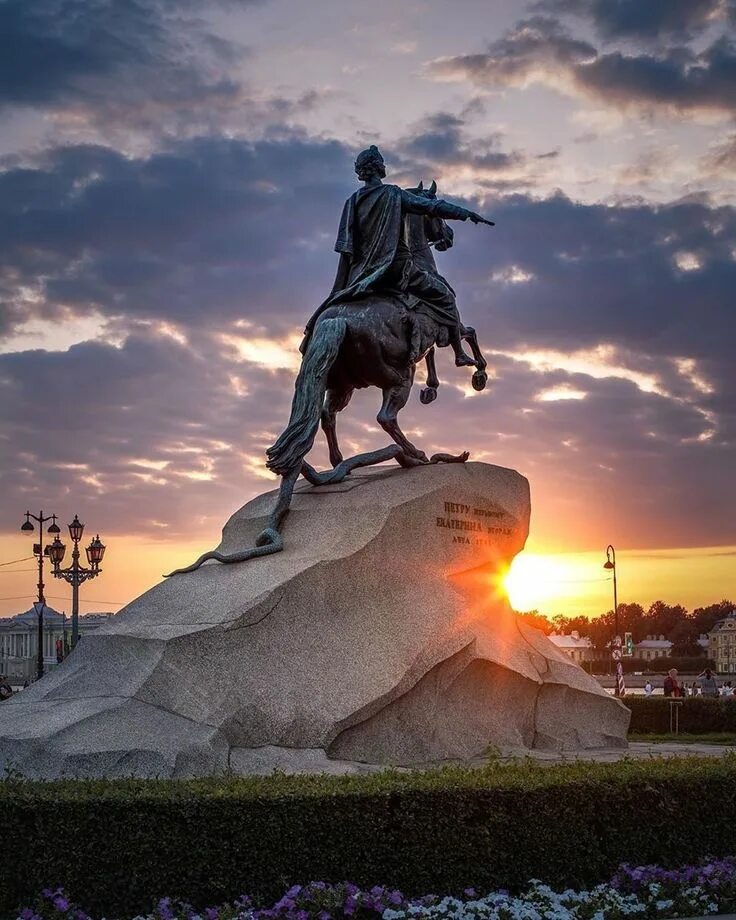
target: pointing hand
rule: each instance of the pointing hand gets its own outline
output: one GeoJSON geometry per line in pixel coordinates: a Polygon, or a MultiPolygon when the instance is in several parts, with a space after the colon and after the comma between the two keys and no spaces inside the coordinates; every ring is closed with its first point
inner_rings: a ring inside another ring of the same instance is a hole
{"type": "Polygon", "coordinates": [[[482,223],[491,226],[495,226],[494,222],[486,219],[480,215],[474,212],[469,212],[469,219],[475,224],[482,223]]]}

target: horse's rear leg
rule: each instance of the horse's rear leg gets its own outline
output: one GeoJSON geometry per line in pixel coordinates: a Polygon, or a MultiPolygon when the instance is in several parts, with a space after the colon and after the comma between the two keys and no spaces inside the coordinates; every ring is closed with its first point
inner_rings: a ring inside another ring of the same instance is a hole
{"type": "Polygon", "coordinates": [[[408,455],[422,462],[429,462],[426,454],[420,450],[408,440],[398,425],[397,417],[400,410],[405,406],[410,393],[413,380],[413,376],[401,384],[383,390],[383,402],[377,418],[379,424],[408,455]]]}
{"type": "Polygon", "coordinates": [[[476,370],[471,381],[475,390],[480,391],[485,388],[488,377],[486,372],[487,364],[479,346],[475,329],[472,327],[463,327],[462,337],[470,346],[476,365],[476,370]]]}
{"type": "Polygon", "coordinates": [[[333,468],[343,461],[343,456],[340,450],[336,434],[336,414],[346,408],[354,391],[350,386],[343,388],[332,388],[327,390],[321,417],[321,423],[328,445],[330,462],[333,468]]]}

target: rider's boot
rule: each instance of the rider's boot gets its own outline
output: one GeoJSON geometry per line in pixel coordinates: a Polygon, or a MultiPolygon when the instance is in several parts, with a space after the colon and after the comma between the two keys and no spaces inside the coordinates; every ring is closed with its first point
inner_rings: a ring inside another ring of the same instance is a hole
{"type": "Polygon", "coordinates": [[[476,361],[463,350],[459,327],[454,327],[450,332],[450,344],[453,350],[455,357],[455,364],[457,367],[470,366],[476,366],[476,361]]]}

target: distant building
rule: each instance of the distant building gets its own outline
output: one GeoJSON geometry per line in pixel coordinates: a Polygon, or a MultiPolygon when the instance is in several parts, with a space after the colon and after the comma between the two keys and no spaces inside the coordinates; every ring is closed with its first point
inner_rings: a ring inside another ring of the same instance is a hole
{"type": "Polygon", "coordinates": [[[578,631],[573,631],[568,634],[561,634],[553,633],[549,635],[550,641],[558,648],[570,657],[574,661],[578,663],[585,661],[592,661],[595,655],[592,640],[588,637],[581,637],[578,631]]]}
{"type": "Polygon", "coordinates": [[[663,634],[658,636],[648,636],[643,640],[634,645],[634,656],[641,659],[650,660],[670,655],[673,643],[665,638],[663,634]]]}
{"type": "MultiPolygon", "coordinates": [[[[21,685],[27,680],[33,680],[37,673],[38,617],[34,607],[12,617],[0,618],[0,675],[6,676],[12,684],[21,685]]],[[[49,671],[57,666],[57,639],[68,647],[71,639],[71,617],[62,614],[46,605],[43,616],[44,660],[44,670],[49,671]]],[[[112,614],[108,613],[91,613],[79,617],[79,627],[80,639],[107,621],[112,614]]]]}
{"type": "Polygon", "coordinates": [[[720,673],[736,673],[736,609],[729,616],[717,622],[708,635],[710,656],[715,662],[716,671],[720,673]]]}

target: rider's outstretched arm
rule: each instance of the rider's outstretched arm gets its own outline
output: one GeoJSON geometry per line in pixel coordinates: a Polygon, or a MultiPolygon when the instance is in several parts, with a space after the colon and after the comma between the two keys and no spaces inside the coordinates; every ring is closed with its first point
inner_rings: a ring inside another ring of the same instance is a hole
{"type": "Polygon", "coordinates": [[[493,222],[487,220],[481,216],[461,206],[453,204],[442,199],[432,199],[418,196],[401,188],[402,202],[402,209],[409,213],[441,218],[447,220],[459,220],[464,221],[469,219],[474,223],[486,223],[493,226],[493,222]]]}

